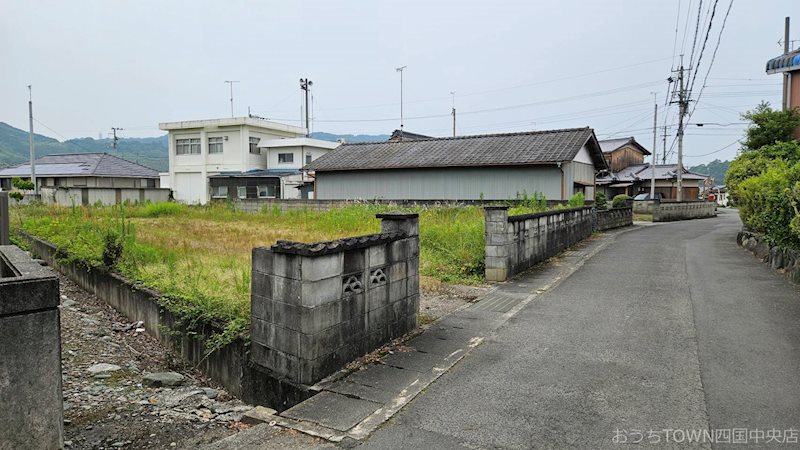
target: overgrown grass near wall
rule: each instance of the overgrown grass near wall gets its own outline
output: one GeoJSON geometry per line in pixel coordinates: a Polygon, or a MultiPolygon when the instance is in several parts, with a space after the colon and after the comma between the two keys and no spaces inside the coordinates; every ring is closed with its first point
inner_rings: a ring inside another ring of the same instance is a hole
{"type": "MultiPolygon", "coordinates": [[[[12,217],[12,228],[21,227],[25,232],[53,243],[66,253],[70,261],[78,261],[92,267],[107,266],[129,279],[160,291],[165,295],[165,306],[185,317],[188,323],[214,320],[226,324],[226,336],[219,336],[224,341],[249,326],[251,251],[253,247],[271,245],[280,239],[310,242],[374,233],[380,231],[380,222],[374,214],[392,209],[384,205],[360,205],[321,212],[306,210],[282,212],[270,210],[258,214],[238,213],[226,205],[193,207],[172,203],[155,204],[105,207],[65,207],[36,205],[18,206],[12,217]]],[[[480,206],[441,208],[414,208],[420,215],[420,268],[422,275],[448,282],[473,284],[482,282],[484,266],[484,214],[480,206]]]]}

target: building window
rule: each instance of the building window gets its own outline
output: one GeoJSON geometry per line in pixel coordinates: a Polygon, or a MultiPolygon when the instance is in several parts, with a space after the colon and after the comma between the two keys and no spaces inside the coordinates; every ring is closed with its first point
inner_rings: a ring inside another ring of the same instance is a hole
{"type": "Polygon", "coordinates": [[[200,155],[201,151],[200,138],[191,138],[189,139],[176,139],[176,155],[196,154],[200,155]]]}
{"type": "Polygon", "coordinates": [[[305,158],[305,164],[310,164],[312,161],[312,154],[310,153],[306,153],[305,158]]]}
{"type": "Polygon", "coordinates": [[[219,154],[223,153],[223,137],[208,137],[208,154],[219,154]]]}
{"type": "Polygon", "coordinates": [[[155,188],[156,186],[156,180],[154,179],[147,179],[146,182],[146,187],[149,188],[155,188]]]}
{"type": "Polygon", "coordinates": [[[247,198],[247,190],[246,186],[238,186],[237,189],[237,194],[238,198],[243,199],[247,198]]]}
{"type": "Polygon", "coordinates": [[[294,154],[292,153],[279,153],[278,156],[278,162],[281,163],[293,163],[293,158],[294,154]]]}
{"type": "Polygon", "coordinates": [[[74,178],[73,179],[73,186],[85,186],[87,185],[87,181],[85,177],[76,177],[74,178]]]}
{"type": "Polygon", "coordinates": [[[276,198],[276,185],[258,185],[258,198],[276,198]]]}
{"type": "Polygon", "coordinates": [[[257,146],[260,140],[260,138],[256,137],[250,137],[249,140],[249,152],[252,154],[261,154],[261,149],[257,146]]]}
{"type": "Polygon", "coordinates": [[[227,198],[228,196],[228,187],[226,186],[212,186],[212,198],[227,198]]]}

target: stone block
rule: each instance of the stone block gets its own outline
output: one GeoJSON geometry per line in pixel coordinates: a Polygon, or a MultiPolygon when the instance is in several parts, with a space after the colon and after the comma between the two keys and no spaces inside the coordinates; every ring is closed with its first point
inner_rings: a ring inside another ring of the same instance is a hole
{"type": "Polygon", "coordinates": [[[273,265],[272,274],[281,277],[297,280],[301,279],[301,257],[297,255],[273,252],[273,265]]]}
{"type": "Polygon", "coordinates": [[[272,295],[272,300],[290,304],[300,304],[302,291],[301,290],[302,283],[298,280],[276,276],[270,276],[272,295]]]}
{"type": "Polygon", "coordinates": [[[303,281],[316,281],[328,278],[341,276],[343,272],[343,253],[339,252],[331,254],[309,257],[305,256],[301,258],[301,268],[303,281]]]}
{"type": "Polygon", "coordinates": [[[486,246],[485,251],[487,257],[508,257],[508,251],[507,246],[501,246],[493,245],[491,246],[486,246]]]}
{"type": "Polygon", "coordinates": [[[260,296],[269,299],[273,299],[272,288],[273,288],[272,284],[271,275],[258,271],[254,269],[251,275],[251,294],[260,296]]]}
{"type": "Polygon", "coordinates": [[[485,264],[487,268],[504,269],[508,267],[508,258],[504,257],[495,257],[487,256],[485,260],[485,264]]]}
{"type": "Polygon", "coordinates": [[[407,248],[408,258],[411,259],[419,255],[419,237],[414,237],[407,240],[407,248]]]}
{"type": "Polygon", "coordinates": [[[359,317],[366,317],[366,293],[347,296],[336,302],[329,303],[313,308],[303,308],[303,313],[301,317],[301,327],[300,331],[306,334],[312,334],[343,322],[347,322],[359,317]]]}
{"type": "Polygon", "coordinates": [[[359,336],[363,334],[366,329],[366,318],[362,316],[351,321],[338,324],[310,335],[306,334],[300,334],[300,352],[299,356],[303,359],[309,360],[313,360],[329,354],[346,345],[350,345],[359,336]]]}
{"type": "Polygon", "coordinates": [[[405,279],[395,282],[389,284],[389,297],[388,301],[391,303],[399,301],[407,297],[408,295],[408,279],[405,279]]]}
{"type": "Polygon", "coordinates": [[[326,303],[337,301],[342,297],[342,284],[343,282],[341,277],[337,277],[314,281],[303,281],[301,287],[301,294],[300,305],[313,308],[326,303]]]}
{"type": "Polygon", "coordinates": [[[372,268],[378,267],[386,265],[387,252],[386,248],[386,244],[380,244],[369,247],[367,251],[368,262],[368,266],[372,268]]]}
{"type": "Polygon", "coordinates": [[[399,283],[391,283],[369,289],[366,294],[367,300],[367,311],[370,311],[387,306],[391,302],[390,297],[390,288],[396,284],[401,284],[399,283]]]}
{"type": "Polygon", "coordinates": [[[307,314],[307,308],[294,304],[289,304],[276,301],[272,303],[272,311],[273,311],[271,323],[281,327],[296,331],[302,331],[302,317],[307,314]]]}
{"type": "Polygon", "coordinates": [[[267,298],[255,294],[251,294],[251,316],[268,322],[273,322],[273,301],[267,298]]]}
{"type": "Polygon", "coordinates": [[[405,260],[392,264],[387,267],[387,275],[389,283],[394,283],[399,282],[405,279],[408,275],[407,268],[407,264],[405,260]]]}
{"type": "Polygon", "coordinates": [[[407,287],[406,291],[407,295],[415,295],[419,293],[420,289],[420,282],[419,275],[414,275],[416,276],[411,276],[406,279],[406,283],[407,287]]]}
{"type": "Polygon", "coordinates": [[[485,229],[486,234],[505,234],[507,227],[507,222],[486,222],[485,229]]]}
{"type": "Polygon", "coordinates": [[[391,264],[395,262],[403,261],[407,260],[409,256],[408,251],[408,247],[406,243],[406,239],[402,239],[391,242],[387,246],[387,264],[391,264]]]}
{"type": "Polygon", "coordinates": [[[356,249],[343,252],[343,274],[349,274],[362,272],[366,266],[365,249],[356,249]]]}
{"type": "Polygon", "coordinates": [[[266,247],[257,247],[252,249],[252,266],[253,270],[264,274],[273,274],[273,255],[271,249],[266,247]]]}
{"type": "Polygon", "coordinates": [[[493,233],[486,236],[486,244],[484,245],[491,246],[501,246],[505,245],[509,240],[513,239],[513,235],[505,234],[497,234],[493,233]]]}
{"type": "Polygon", "coordinates": [[[301,383],[299,358],[297,356],[284,353],[276,349],[271,348],[260,343],[253,341],[250,348],[250,360],[274,373],[279,378],[286,378],[299,383],[301,383]]]}
{"type": "Polygon", "coordinates": [[[253,318],[251,319],[252,327],[252,341],[269,347],[287,354],[298,356],[299,351],[300,335],[298,331],[288,329],[275,324],[253,318]]]}
{"type": "Polygon", "coordinates": [[[503,268],[489,268],[488,265],[485,271],[486,279],[487,281],[498,282],[506,281],[507,277],[507,269],[503,268]]]}
{"type": "Polygon", "coordinates": [[[414,213],[386,213],[375,215],[382,220],[381,225],[381,231],[384,233],[398,231],[404,233],[409,236],[417,236],[419,233],[419,223],[418,214],[414,213]]]}
{"type": "Polygon", "coordinates": [[[419,274],[419,257],[414,257],[407,260],[407,277],[418,276],[419,274]]]}

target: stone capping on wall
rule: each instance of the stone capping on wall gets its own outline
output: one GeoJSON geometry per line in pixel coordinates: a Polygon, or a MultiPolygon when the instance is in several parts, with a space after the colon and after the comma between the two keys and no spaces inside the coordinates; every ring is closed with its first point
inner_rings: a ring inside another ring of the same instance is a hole
{"type": "Polygon", "coordinates": [[[285,240],[278,240],[271,248],[272,252],[307,256],[318,256],[351,250],[360,249],[376,245],[383,244],[407,237],[405,233],[398,231],[392,231],[394,232],[380,233],[360,236],[356,237],[312,243],[307,243],[285,240]]]}
{"type": "MultiPolygon", "coordinates": [[[[508,222],[515,222],[555,215],[561,213],[583,210],[589,209],[590,210],[594,208],[590,207],[583,206],[585,207],[579,207],[559,209],[548,211],[510,216],[508,216],[508,222]]],[[[507,207],[498,207],[497,209],[510,209],[507,207]]]]}

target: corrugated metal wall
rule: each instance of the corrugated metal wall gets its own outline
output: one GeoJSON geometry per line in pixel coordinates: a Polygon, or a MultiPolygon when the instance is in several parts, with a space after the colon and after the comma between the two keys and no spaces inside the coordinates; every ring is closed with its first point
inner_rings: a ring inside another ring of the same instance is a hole
{"type": "Polygon", "coordinates": [[[547,199],[561,199],[562,172],[557,166],[498,167],[443,168],[427,169],[399,169],[316,173],[316,190],[318,199],[378,199],[403,200],[476,200],[481,198],[482,193],[485,200],[501,200],[512,199],[526,191],[530,197],[535,192],[544,193],[547,199]]]}

